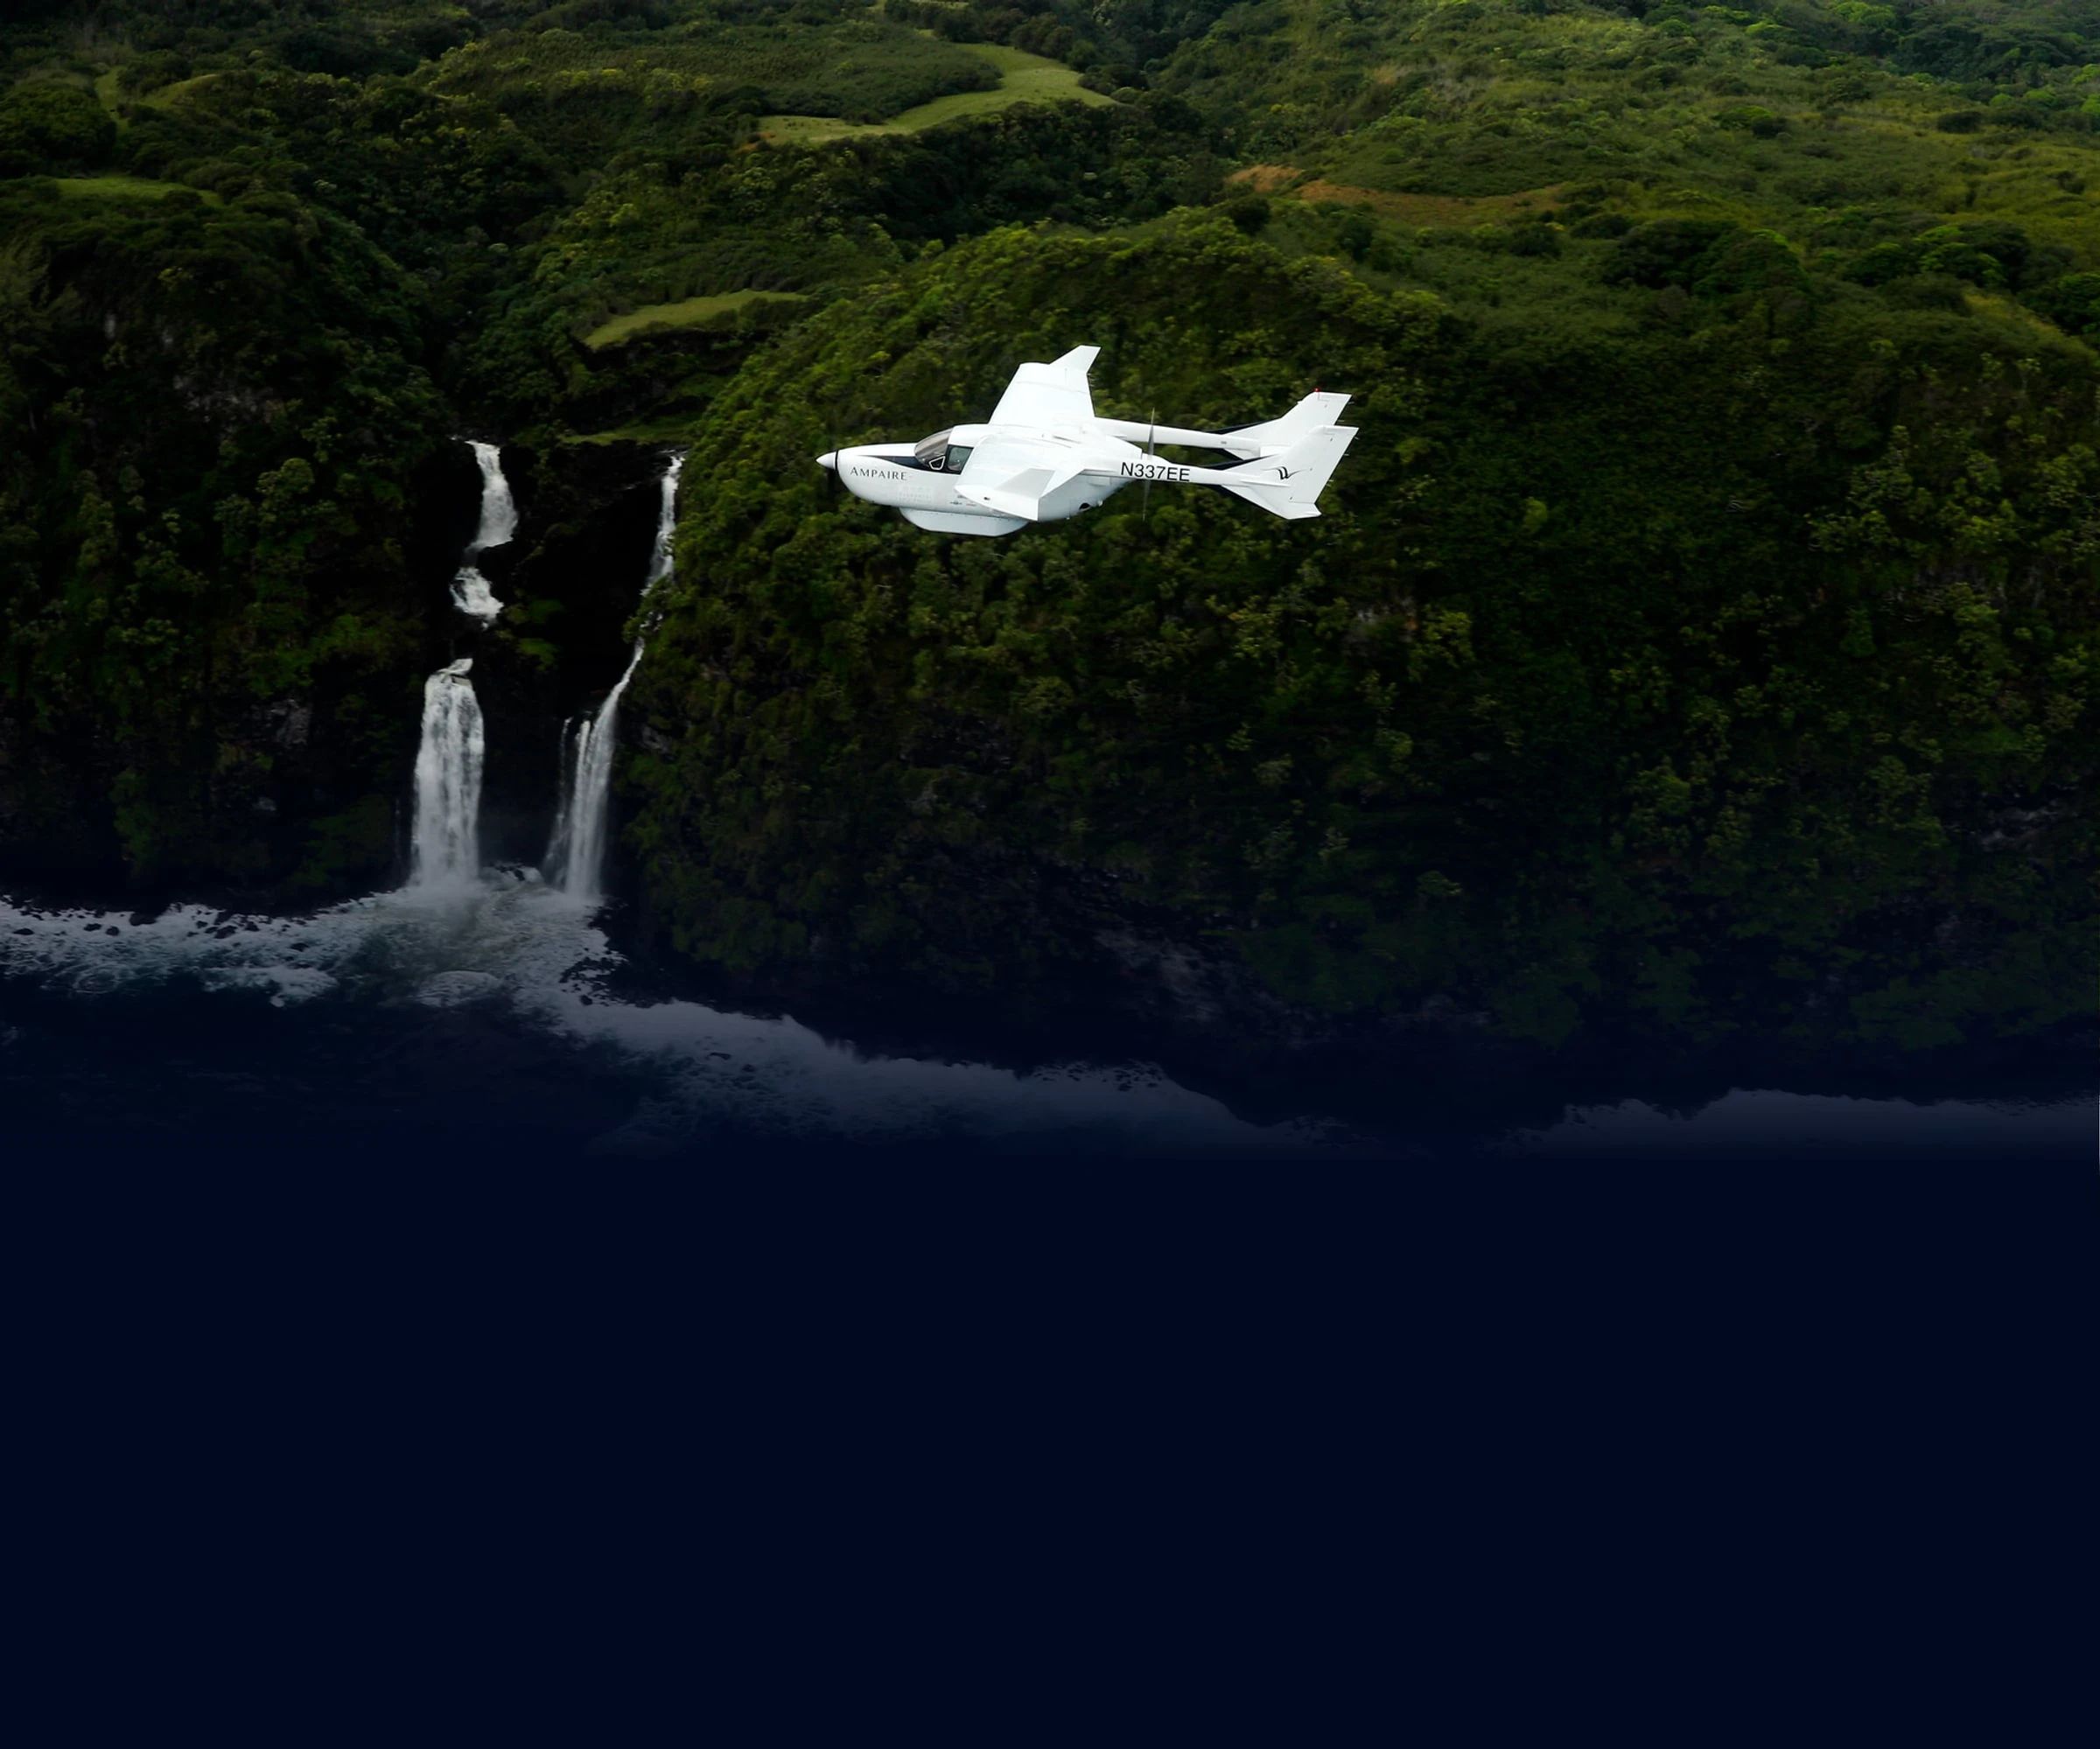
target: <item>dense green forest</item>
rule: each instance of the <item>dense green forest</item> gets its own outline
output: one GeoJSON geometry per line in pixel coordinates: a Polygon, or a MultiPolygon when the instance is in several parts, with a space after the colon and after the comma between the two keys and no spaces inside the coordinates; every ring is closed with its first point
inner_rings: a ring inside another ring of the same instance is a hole
{"type": "Polygon", "coordinates": [[[1703,8],[1672,0],[31,0],[0,31],[0,870],[297,898],[384,877],[427,672],[467,650],[442,581],[464,538],[463,434],[516,445],[560,537],[473,651],[557,717],[584,703],[634,593],[584,577],[596,517],[668,446],[691,453],[676,579],[636,681],[623,790],[644,915],[698,963],[763,983],[878,975],[1013,997],[1103,962],[1158,984],[1197,964],[1250,1024],[1306,1029],[1438,1023],[1554,1046],[1595,1028],[1921,1047],[2041,1032],[2092,1012],[2100,647],[2100,0],[1799,0],[1703,8]],[[814,452],[981,416],[1017,363],[1095,343],[1102,411],[1237,425],[1317,387],[1349,389],[1360,436],[1315,522],[1283,523],[1219,495],[1161,493],[1001,542],[943,540],[825,487],[814,452]]]}

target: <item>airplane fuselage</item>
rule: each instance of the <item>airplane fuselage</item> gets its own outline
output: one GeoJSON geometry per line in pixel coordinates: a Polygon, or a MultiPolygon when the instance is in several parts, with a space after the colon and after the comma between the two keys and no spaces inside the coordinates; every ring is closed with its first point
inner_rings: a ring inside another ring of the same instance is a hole
{"type": "Polygon", "coordinates": [[[1152,477],[1169,479],[1175,470],[1113,438],[1069,437],[992,425],[957,426],[947,434],[948,448],[931,457],[922,455],[926,444],[877,444],[838,450],[832,458],[838,479],[858,498],[898,509],[916,525],[941,533],[1009,534],[1033,521],[1060,521],[1094,507],[1144,473],[1136,471],[1150,465],[1160,471],[1152,477]],[[1026,444],[1048,466],[1083,463],[1086,471],[1049,496],[1033,519],[1004,515],[962,495],[956,486],[961,467],[950,465],[950,458],[991,442],[1026,444]]]}

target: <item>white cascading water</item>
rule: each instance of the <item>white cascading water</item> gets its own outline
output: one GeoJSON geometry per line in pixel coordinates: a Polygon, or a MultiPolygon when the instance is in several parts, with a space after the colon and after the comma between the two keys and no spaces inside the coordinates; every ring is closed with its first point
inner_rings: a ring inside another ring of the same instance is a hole
{"type": "Polygon", "coordinates": [[[616,743],[619,702],[641,656],[641,644],[638,641],[627,668],[594,717],[578,718],[567,732],[561,799],[548,859],[556,887],[587,901],[597,898],[608,819],[612,768],[616,743]]]}
{"type": "MultiPolygon", "coordinates": [[[[603,866],[620,702],[643,654],[644,640],[638,638],[626,668],[596,714],[564,725],[560,793],[555,824],[546,860],[552,883],[566,892],[586,900],[596,899],[603,866]]],[[[659,521],[643,599],[672,571],[677,488],[684,457],[673,457],[661,482],[659,521]]]]}
{"type": "Polygon", "coordinates": [[[413,836],[411,885],[423,888],[470,885],[480,871],[478,826],[485,746],[482,713],[468,674],[472,659],[459,660],[432,675],[426,682],[420,745],[416,764],[416,815],[413,836]]]}
{"type": "Polygon", "coordinates": [[[500,448],[495,444],[470,440],[483,480],[480,524],[475,539],[467,549],[451,589],[454,604],[462,612],[486,625],[500,612],[503,604],[494,596],[490,584],[472,562],[481,551],[509,543],[514,534],[518,519],[511,491],[501,469],[500,448]]]}

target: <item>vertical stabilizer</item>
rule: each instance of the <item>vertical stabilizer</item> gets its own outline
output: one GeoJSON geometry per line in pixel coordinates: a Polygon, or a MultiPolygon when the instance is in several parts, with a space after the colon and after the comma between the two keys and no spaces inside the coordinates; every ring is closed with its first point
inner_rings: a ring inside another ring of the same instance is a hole
{"type": "Polygon", "coordinates": [[[1356,429],[1326,426],[1307,432],[1284,452],[1240,465],[1217,482],[1231,492],[1280,516],[1294,521],[1319,515],[1318,498],[1356,433],[1356,429]]]}
{"type": "Polygon", "coordinates": [[[1278,419],[1223,434],[1223,446],[1231,453],[1249,458],[1281,453],[1313,430],[1334,425],[1351,397],[1346,394],[1316,393],[1307,395],[1278,419]]]}

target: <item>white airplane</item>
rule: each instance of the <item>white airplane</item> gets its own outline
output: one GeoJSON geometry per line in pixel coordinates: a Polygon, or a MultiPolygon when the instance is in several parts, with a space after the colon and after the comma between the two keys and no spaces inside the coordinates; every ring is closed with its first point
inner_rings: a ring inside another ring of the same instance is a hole
{"type": "Polygon", "coordinates": [[[1350,397],[1316,392],[1275,421],[1221,434],[1096,416],[1086,376],[1100,348],[1081,346],[1051,363],[1022,363],[987,423],[954,426],[914,444],[881,444],[830,451],[816,458],[860,499],[897,508],[914,526],[942,533],[996,535],[1080,514],[1134,482],[1216,485],[1288,520],[1318,516],[1318,497],[1356,432],[1334,423],[1350,397]],[[1161,459],[1152,451],[1154,443],[1218,448],[1245,460],[1214,470],[1161,459]]]}

